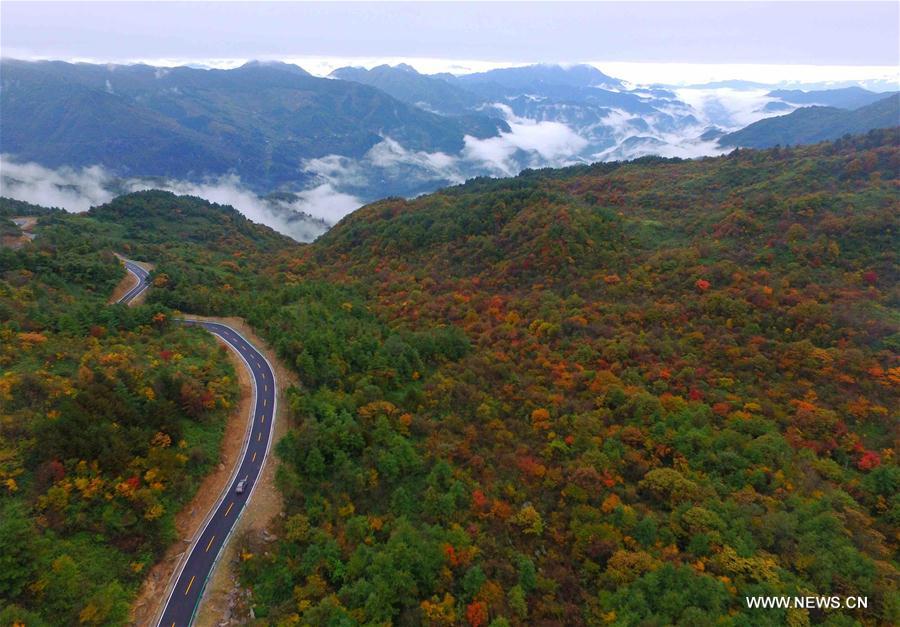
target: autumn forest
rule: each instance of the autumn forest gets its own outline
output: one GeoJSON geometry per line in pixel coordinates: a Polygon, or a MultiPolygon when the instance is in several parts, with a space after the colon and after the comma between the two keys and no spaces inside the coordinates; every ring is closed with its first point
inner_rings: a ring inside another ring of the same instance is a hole
{"type": "Polygon", "coordinates": [[[240,535],[240,580],[258,625],[807,625],[900,624],[900,469],[897,458],[900,387],[897,232],[900,136],[895,128],[806,147],[735,151],[723,157],[686,160],[656,158],[525,172],[512,179],[477,179],[415,199],[387,198],[352,213],[311,245],[298,244],[226,207],[164,192],[138,192],[78,214],[0,200],[1,234],[15,234],[14,216],[35,216],[35,240],[0,252],[0,625],[123,625],[144,575],[174,540],[173,518],[217,461],[224,421],[239,394],[235,372],[222,347],[201,330],[177,324],[178,312],[243,317],[300,381],[285,392],[292,420],[273,457],[284,508],[265,539],[240,535]],[[745,596],[814,594],[867,597],[866,610],[749,609],[745,596]],[[114,252],[155,264],[146,303],[133,307],[107,304],[124,271],[114,252]]]}

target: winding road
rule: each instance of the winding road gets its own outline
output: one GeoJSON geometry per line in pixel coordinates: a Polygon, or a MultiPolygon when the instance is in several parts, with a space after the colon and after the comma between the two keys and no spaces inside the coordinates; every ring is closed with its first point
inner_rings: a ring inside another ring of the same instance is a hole
{"type": "Polygon", "coordinates": [[[127,271],[137,278],[137,283],[133,288],[126,293],[116,302],[122,304],[128,304],[146,290],[150,287],[149,272],[134,261],[122,258],[123,263],[127,271]]]}
{"type": "MultiPolygon", "coordinates": [[[[207,516],[176,571],[173,582],[167,590],[167,597],[157,625],[163,627],[186,627],[192,623],[206,584],[220,556],[243,511],[249,502],[270,450],[277,403],[277,390],[274,370],[263,354],[231,326],[217,322],[182,319],[181,324],[201,327],[223,340],[239,355],[252,375],[253,403],[245,440],[238,465],[229,480],[227,489],[223,492],[207,516]],[[236,489],[241,481],[245,487],[240,495],[236,489]]],[[[138,284],[117,302],[127,304],[149,287],[149,273],[132,261],[123,258],[126,268],[138,278],[138,284]]]]}

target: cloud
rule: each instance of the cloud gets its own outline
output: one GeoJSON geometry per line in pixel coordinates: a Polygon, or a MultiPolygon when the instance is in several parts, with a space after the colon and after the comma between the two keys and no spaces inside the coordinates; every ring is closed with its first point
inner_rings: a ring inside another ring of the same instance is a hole
{"type": "Polygon", "coordinates": [[[720,147],[715,140],[705,141],[697,137],[690,137],[673,133],[662,135],[662,139],[649,135],[632,135],[623,141],[608,149],[592,155],[593,159],[600,161],[629,160],[651,155],[669,158],[675,157],[689,159],[723,154],[731,150],[720,147]]]}
{"type": "Polygon", "coordinates": [[[130,192],[151,189],[160,189],[178,194],[195,196],[220,204],[232,206],[253,221],[270,227],[299,241],[311,241],[326,231],[331,223],[328,216],[334,212],[334,196],[346,205],[356,200],[334,192],[330,201],[328,192],[321,190],[311,197],[302,194],[290,195],[276,199],[261,198],[241,184],[240,178],[235,175],[230,175],[198,183],[180,180],[128,179],[120,184],[123,189],[130,192]]]}
{"type": "Polygon", "coordinates": [[[56,170],[49,169],[35,163],[16,163],[9,155],[3,154],[0,158],[0,195],[44,206],[64,208],[69,211],[78,212],[85,211],[92,206],[107,202],[115,196],[108,188],[114,179],[100,166],[78,169],[63,167],[56,170]]]}
{"type": "MultiPolygon", "coordinates": [[[[319,186],[327,185],[334,194],[350,195],[359,206],[358,196],[370,200],[391,194],[414,195],[448,184],[463,183],[469,174],[459,157],[440,152],[432,153],[407,149],[394,139],[386,136],[359,159],[354,159],[334,154],[319,158],[305,160],[301,165],[302,169],[316,176],[319,186]]],[[[349,212],[350,202],[346,199],[335,198],[329,201],[331,206],[343,207],[344,213],[339,218],[349,212]]]]}
{"type": "Polygon", "coordinates": [[[216,203],[230,205],[255,222],[264,224],[299,241],[311,241],[326,231],[331,224],[362,204],[356,197],[337,191],[327,184],[295,194],[284,194],[269,198],[261,198],[242,185],[240,179],[234,175],[198,183],[178,180],[140,179],[118,179],[99,166],[78,169],[65,167],[54,170],[34,163],[17,163],[8,155],[0,155],[0,195],[45,206],[59,207],[72,212],[86,212],[90,207],[108,202],[121,193],[160,188],[177,194],[197,196],[216,203]]]}
{"type": "Polygon", "coordinates": [[[458,182],[462,181],[457,170],[458,159],[443,152],[430,153],[423,151],[411,151],[406,149],[398,142],[386,136],[382,142],[372,147],[367,153],[364,160],[376,167],[389,170],[404,166],[412,166],[431,176],[431,178],[449,179],[458,182]]]}
{"type": "Polygon", "coordinates": [[[464,159],[486,166],[503,175],[514,175],[523,167],[521,153],[525,153],[525,167],[558,166],[571,164],[588,145],[588,141],[564,123],[552,121],[540,121],[516,116],[508,105],[497,103],[493,105],[503,114],[510,128],[510,132],[502,132],[499,136],[481,139],[466,135],[463,153],[464,159]]]}
{"type": "Polygon", "coordinates": [[[732,130],[737,130],[766,117],[785,114],[787,111],[773,112],[766,112],[762,109],[770,102],[779,100],[768,96],[766,89],[742,90],[727,88],[708,89],[696,88],[682,88],[675,91],[679,99],[693,108],[697,117],[708,125],[713,125],[732,130]]]}
{"type": "Polygon", "coordinates": [[[361,206],[363,203],[355,196],[337,191],[327,182],[316,187],[295,194],[297,200],[290,206],[296,211],[301,211],[322,220],[330,226],[361,206]]]}

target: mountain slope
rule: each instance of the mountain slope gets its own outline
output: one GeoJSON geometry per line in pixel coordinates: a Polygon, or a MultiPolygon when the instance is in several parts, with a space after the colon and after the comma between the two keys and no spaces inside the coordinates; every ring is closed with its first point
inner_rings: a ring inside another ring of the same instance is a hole
{"type": "Polygon", "coordinates": [[[610,89],[619,89],[624,86],[621,81],[605,74],[591,65],[582,64],[570,66],[547,64],[495,69],[484,72],[462,75],[457,78],[463,84],[473,85],[494,84],[521,94],[533,89],[538,91],[562,87],[578,88],[591,87],[610,89]]]}
{"type": "Polygon", "coordinates": [[[316,78],[291,65],[251,63],[233,70],[160,69],[143,66],[98,66],[52,62],[33,63],[3,60],[0,102],[3,130],[0,151],[48,165],[103,165],[120,175],[171,176],[194,179],[233,171],[254,187],[267,190],[284,183],[303,181],[302,160],[334,154],[359,157],[387,136],[414,150],[460,152],[465,134],[489,138],[504,126],[486,119],[441,117],[401,102],[376,89],[351,82],[316,78]]]}
{"type": "Polygon", "coordinates": [[[895,94],[869,105],[851,111],[830,107],[804,107],[784,116],[773,117],[758,121],[741,130],[727,134],[719,139],[720,145],[760,148],[782,145],[807,144],[836,139],[845,135],[863,133],[873,129],[894,127],[900,125],[900,94],[895,94]]]}
{"type": "Polygon", "coordinates": [[[356,67],[339,68],[331,73],[332,77],[365,84],[375,87],[402,101],[435,111],[456,115],[471,111],[481,103],[482,99],[474,94],[441,78],[420,74],[413,68],[403,63],[396,66],[381,65],[368,70],[356,67]]]}
{"type": "Polygon", "coordinates": [[[269,306],[257,316],[309,387],[295,409],[305,420],[279,445],[286,512],[274,542],[248,540],[241,566],[256,617],[305,623],[584,625],[740,625],[810,623],[896,624],[898,487],[896,436],[898,326],[893,292],[898,278],[896,201],[898,130],[821,145],[692,161],[653,159],[527,173],[510,180],[481,179],[414,200],[390,199],[362,207],[298,256],[284,256],[285,282],[314,281],[294,290],[306,305],[269,306]],[[869,608],[822,613],[748,609],[745,596],[804,594],[867,596],[869,608]],[[364,290],[366,304],[330,292],[324,308],[308,304],[322,284],[364,290]],[[363,318],[372,314],[401,337],[367,342],[363,318]],[[328,329],[314,334],[307,327],[323,316],[328,329]]]}
{"type": "Polygon", "coordinates": [[[848,87],[839,89],[806,91],[785,89],[771,91],[767,95],[781,100],[788,103],[807,106],[812,105],[827,106],[845,109],[856,109],[884,99],[888,94],[869,91],[860,87],[848,87]]]}

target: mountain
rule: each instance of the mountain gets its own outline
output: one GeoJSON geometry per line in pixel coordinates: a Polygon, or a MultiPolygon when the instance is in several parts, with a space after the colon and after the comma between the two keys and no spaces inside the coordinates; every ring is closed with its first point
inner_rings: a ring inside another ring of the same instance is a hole
{"type": "MultiPolygon", "coordinates": [[[[389,195],[414,196],[485,174],[514,174],[524,168],[584,162],[614,154],[615,145],[630,140],[627,156],[672,150],[671,141],[695,141],[708,125],[701,114],[670,91],[658,89],[628,90],[624,83],[590,66],[535,65],[460,76],[420,74],[409,66],[338,69],[327,79],[314,77],[295,65],[275,62],[251,62],[233,70],[6,61],[0,67],[0,153],[27,175],[27,162],[68,170],[99,165],[107,198],[113,193],[145,188],[148,182],[161,181],[166,189],[194,193],[187,185],[228,185],[214,197],[230,201],[234,186],[246,187],[259,197],[276,191],[302,194],[294,206],[332,222],[335,212],[389,195]]],[[[97,202],[97,195],[76,201],[79,209],[97,202]]],[[[27,181],[14,181],[19,194],[31,187],[27,181]]],[[[289,230],[311,234],[320,226],[289,230]]],[[[272,222],[291,223],[289,215],[272,222]]]]}
{"type": "Polygon", "coordinates": [[[786,111],[791,111],[795,108],[793,106],[785,102],[779,101],[771,101],[766,103],[762,109],[762,111],[769,113],[778,113],[786,111]]]}
{"type": "MultiPolygon", "coordinates": [[[[653,107],[646,104],[648,99],[636,93],[628,92],[621,80],[610,77],[590,65],[565,66],[545,64],[520,67],[502,68],[479,73],[465,74],[447,80],[453,84],[475,93],[487,102],[502,101],[518,98],[533,102],[557,105],[566,104],[574,106],[605,107],[617,107],[632,113],[650,113],[654,111],[653,107]]],[[[545,119],[555,119],[551,116],[545,119]]]]}
{"type": "MultiPolygon", "coordinates": [[[[834,90],[827,92],[769,92],[761,90],[671,89],[630,85],[589,65],[530,65],[455,76],[448,74],[423,75],[408,65],[337,69],[325,80],[287,63],[253,61],[233,70],[30,62],[0,60],[0,150],[5,168],[0,181],[4,193],[24,200],[53,202],[79,211],[124,192],[157,187],[242,205],[240,209],[302,240],[309,240],[357,206],[387,196],[414,196],[483,175],[513,175],[524,169],[655,155],[691,157],[715,154],[731,143],[716,144],[710,126],[730,134],[760,119],[791,111],[798,106],[788,100],[826,98],[843,104],[873,97],[863,90],[834,90]],[[27,164],[31,161],[56,171],[41,171],[27,164]]],[[[799,125],[796,141],[819,140],[820,134],[805,132],[812,122],[801,116],[786,123],[799,125]]],[[[850,131],[865,130],[879,124],[843,124],[850,131]]],[[[829,117],[829,112],[806,113],[802,116],[829,117]]]]}
{"type": "Polygon", "coordinates": [[[370,308],[330,295],[332,307],[275,307],[264,324],[301,368],[309,397],[297,402],[298,426],[281,444],[286,521],[274,542],[248,542],[241,572],[253,592],[253,611],[273,624],[297,615],[297,589],[304,594],[299,623],[582,625],[749,625],[789,623],[790,611],[748,608],[746,595],[791,595],[797,588],[886,600],[859,612],[840,609],[809,621],[895,623],[896,563],[897,466],[895,444],[897,308],[892,296],[897,277],[896,201],[898,133],[894,130],[788,151],[748,152],[704,160],[651,159],[531,172],[506,180],[480,179],[413,200],[389,199],[360,208],[302,253],[297,276],[321,285],[360,286],[370,308]],[[319,316],[330,317],[321,337],[304,328],[319,316]],[[364,317],[372,313],[399,337],[391,338],[364,317]],[[374,351],[389,343],[393,360],[383,363],[374,351]]]}
{"type": "Polygon", "coordinates": [[[735,79],[712,81],[704,83],[697,83],[689,85],[688,88],[695,89],[730,89],[742,91],[749,90],[770,89],[774,85],[759,82],[735,79]]]}
{"type": "Polygon", "coordinates": [[[586,159],[628,137],[631,132],[651,132],[648,120],[652,120],[653,130],[661,133],[696,124],[688,106],[678,101],[674,93],[659,89],[629,91],[622,81],[611,77],[590,65],[565,66],[544,64],[497,69],[485,72],[455,76],[448,74],[422,75],[409,66],[401,64],[393,67],[384,65],[368,70],[360,68],[342,68],[332,73],[333,77],[372,85],[403,101],[431,110],[454,115],[489,112],[503,115],[513,122],[516,117],[531,121],[563,124],[571,128],[585,140],[585,148],[576,157],[586,159]],[[627,120],[618,120],[620,111],[629,115],[627,120]]]}
{"type": "Polygon", "coordinates": [[[720,145],[759,148],[783,145],[809,144],[827,140],[836,139],[845,135],[863,133],[873,129],[894,127],[900,125],[900,94],[895,94],[869,105],[851,111],[830,107],[806,107],[798,109],[787,115],[763,119],[735,132],[727,134],[719,139],[720,145]]]}
{"type": "Polygon", "coordinates": [[[798,105],[814,105],[827,106],[845,109],[856,109],[884,99],[888,94],[869,91],[860,87],[854,86],[838,89],[805,91],[799,90],[789,90],[785,89],[770,91],[767,95],[787,103],[798,105]]]}
{"type": "Polygon", "coordinates": [[[468,112],[476,108],[483,102],[480,97],[440,77],[421,74],[409,65],[400,64],[396,66],[381,65],[368,70],[357,67],[344,67],[333,71],[330,76],[343,80],[352,81],[373,86],[402,101],[430,110],[442,113],[456,115],[468,112]]]}
{"type": "Polygon", "coordinates": [[[0,100],[3,130],[0,151],[51,167],[101,164],[121,176],[169,176],[195,180],[234,172],[253,188],[266,191],[281,185],[301,185],[311,176],[301,170],[303,160],[337,154],[357,159],[388,136],[410,149],[431,152],[460,152],[466,135],[487,139],[507,127],[504,123],[481,116],[454,118],[436,115],[397,100],[377,89],[357,83],[316,78],[293,65],[274,63],[251,63],[232,70],[200,70],[185,67],[166,69],[138,66],[97,65],[3,60],[0,100]]]}
{"type": "Polygon", "coordinates": [[[583,88],[623,89],[624,85],[621,80],[608,76],[593,66],[584,64],[566,66],[551,64],[538,64],[519,67],[501,68],[478,73],[465,74],[457,77],[461,83],[469,85],[495,85],[519,94],[528,93],[530,89],[540,94],[560,87],[583,88]]]}
{"type": "Polygon", "coordinates": [[[485,72],[455,76],[448,74],[424,75],[407,65],[401,64],[396,66],[381,65],[369,70],[361,68],[341,68],[332,72],[331,76],[374,86],[405,102],[422,106],[427,109],[453,114],[481,110],[497,101],[511,105],[515,113],[529,118],[561,121],[558,115],[549,114],[537,115],[534,108],[550,105],[576,107],[580,105],[594,107],[599,117],[608,112],[606,107],[617,107],[633,113],[655,113],[654,108],[646,103],[653,98],[675,98],[674,94],[665,90],[628,92],[621,80],[610,77],[589,65],[564,66],[554,65],[538,65],[498,69],[485,72]],[[523,103],[532,103],[531,109],[519,105],[523,103]]]}

